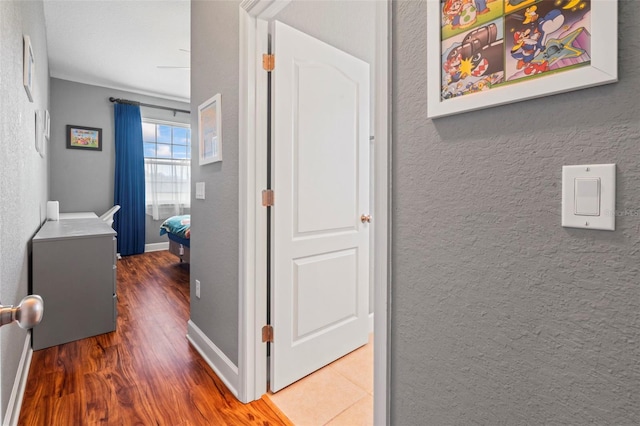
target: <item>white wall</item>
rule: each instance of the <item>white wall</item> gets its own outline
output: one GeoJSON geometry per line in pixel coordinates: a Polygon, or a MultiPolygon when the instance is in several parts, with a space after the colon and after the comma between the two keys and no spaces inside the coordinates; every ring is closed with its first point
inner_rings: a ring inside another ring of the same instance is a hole
{"type": "MultiPolygon", "coordinates": [[[[0,212],[0,301],[4,304],[17,304],[29,291],[30,240],[44,221],[48,196],[48,152],[44,159],[35,151],[35,110],[43,111],[49,108],[49,89],[47,49],[42,1],[0,1],[0,212]],[[23,33],[30,36],[35,57],[34,102],[29,102],[23,84],[23,33]]],[[[0,417],[5,418],[7,407],[16,376],[27,333],[14,324],[0,328],[0,370],[1,374],[0,391],[0,417]]]]}

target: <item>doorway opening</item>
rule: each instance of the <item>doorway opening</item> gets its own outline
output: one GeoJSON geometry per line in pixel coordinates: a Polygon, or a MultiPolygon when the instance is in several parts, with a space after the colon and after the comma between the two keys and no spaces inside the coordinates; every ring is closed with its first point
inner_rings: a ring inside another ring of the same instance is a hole
{"type": "MultiPolygon", "coordinates": [[[[260,72],[262,55],[267,48],[268,21],[276,17],[290,2],[271,2],[267,0],[241,5],[240,18],[241,41],[240,140],[248,142],[240,149],[241,219],[242,238],[241,243],[240,334],[239,380],[238,393],[240,399],[245,402],[260,398],[266,392],[267,374],[267,349],[261,338],[261,330],[266,322],[266,254],[261,242],[266,240],[266,225],[260,215],[263,208],[257,195],[265,187],[264,178],[266,174],[266,151],[260,140],[261,134],[266,134],[267,122],[265,114],[267,75],[260,72]]],[[[382,423],[388,418],[387,327],[388,296],[387,273],[388,208],[389,142],[388,93],[389,69],[389,3],[376,1],[376,32],[375,61],[371,64],[374,77],[375,97],[373,107],[375,122],[376,149],[372,161],[375,165],[373,215],[377,226],[373,236],[376,260],[372,267],[375,276],[373,290],[375,316],[373,320],[375,332],[374,347],[374,409],[377,422],[382,423]]]]}

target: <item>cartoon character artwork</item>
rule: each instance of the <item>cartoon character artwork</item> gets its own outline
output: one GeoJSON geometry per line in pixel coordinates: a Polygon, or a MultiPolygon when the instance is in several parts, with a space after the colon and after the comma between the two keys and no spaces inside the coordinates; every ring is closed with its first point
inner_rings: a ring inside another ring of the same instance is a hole
{"type": "Polygon", "coordinates": [[[461,49],[458,47],[450,50],[445,60],[443,65],[443,69],[445,73],[447,83],[458,82],[462,75],[460,70],[460,66],[462,62],[461,49]]]}
{"type": "Polygon", "coordinates": [[[590,38],[588,29],[590,25],[590,0],[583,0],[580,8],[566,9],[556,6],[562,1],[544,1],[520,10],[509,15],[505,18],[505,27],[513,36],[507,38],[506,47],[509,52],[506,63],[507,81],[512,81],[522,78],[581,64],[588,64],[590,60],[589,50],[590,38]]]}
{"type": "Polygon", "coordinates": [[[493,22],[487,25],[477,28],[469,32],[443,41],[442,70],[442,85],[441,98],[446,99],[461,96],[479,91],[478,87],[485,91],[504,79],[504,71],[503,67],[504,59],[503,37],[500,26],[493,22]]]}
{"type": "Polygon", "coordinates": [[[468,0],[463,3],[462,9],[459,15],[459,28],[464,29],[470,28],[472,26],[477,22],[477,9],[474,2],[468,0]]]}
{"type": "Polygon", "coordinates": [[[455,98],[494,89],[521,81],[591,64],[591,0],[440,0],[441,14],[440,43],[441,65],[440,73],[441,87],[441,100],[455,98]]]}
{"type": "Polygon", "coordinates": [[[559,9],[553,9],[541,19],[537,13],[537,6],[531,6],[525,10],[523,23],[524,27],[514,32],[514,45],[511,50],[511,56],[517,60],[516,66],[517,70],[524,69],[524,74],[528,75],[543,72],[548,70],[548,61],[534,61],[538,54],[546,48],[544,43],[545,39],[545,34],[554,32],[560,28],[564,21],[564,17],[559,9]]]}
{"type": "Polygon", "coordinates": [[[502,15],[504,4],[504,0],[441,0],[441,17],[442,39],[446,39],[472,28],[484,25],[493,20],[498,16],[502,15]]]}
{"type": "Polygon", "coordinates": [[[442,18],[443,25],[450,25],[453,30],[458,29],[460,25],[460,14],[462,10],[463,0],[445,0],[443,8],[443,20],[442,18]]]}
{"type": "Polygon", "coordinates": [[[504,12],[507,14],[524,7],[527,7],[539,1],[540,0],[504,0],[504,12]]]}

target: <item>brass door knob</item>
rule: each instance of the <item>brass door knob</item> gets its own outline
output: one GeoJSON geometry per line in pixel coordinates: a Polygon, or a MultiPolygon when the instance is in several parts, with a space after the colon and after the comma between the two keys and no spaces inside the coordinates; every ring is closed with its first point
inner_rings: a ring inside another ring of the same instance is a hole
{"type": "Polygon", "coordinates": [[[362,214],[360,219],[362,223],[370,223],[371,221],[371,216],[369,215],[362,214]]]}

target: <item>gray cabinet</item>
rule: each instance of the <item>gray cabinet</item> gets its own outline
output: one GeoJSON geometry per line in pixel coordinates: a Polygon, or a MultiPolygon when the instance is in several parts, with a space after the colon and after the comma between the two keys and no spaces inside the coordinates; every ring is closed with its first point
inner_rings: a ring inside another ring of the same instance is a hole
{"type": "Polygon", "coordinates": [[[105,221],[97,219],[73,219],[46,222],[32,240],[32,293],[41,295],[44,301],[44,315],[41,323],[33,329],[33,349],[37,350],[92,336],[114,331],[116,327],[116,233],[105,221]]]}

